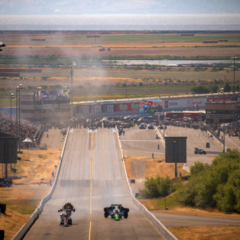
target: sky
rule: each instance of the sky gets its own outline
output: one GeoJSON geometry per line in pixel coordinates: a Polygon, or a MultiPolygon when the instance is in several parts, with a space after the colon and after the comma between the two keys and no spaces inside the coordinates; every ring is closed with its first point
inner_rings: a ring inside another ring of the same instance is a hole
{"type": "Polygon", "coordinates": [[[65,14],[69,15],[90,14],[240,14],[240,0],[118,0],[66,0],[0,0],[0,14],[15,15],[27,15],[37,14],[41,15],[50,14],[65,14]]]}

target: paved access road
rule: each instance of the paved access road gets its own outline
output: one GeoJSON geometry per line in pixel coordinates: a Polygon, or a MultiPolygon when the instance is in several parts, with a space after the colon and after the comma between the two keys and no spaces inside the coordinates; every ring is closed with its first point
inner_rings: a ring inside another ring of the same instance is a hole
{"type": "Polygon", "coordinates": [[[45,206],[43,212],[24,239],[34,239],[38,240],[57,239],[62,239],[66,240],[75,239],[95,239],[99,240],[112,239],[130,240],[135,239],[145,240],[152,239],[165,239],[152,224],[134,204],[131,200],[123,170],[116,134],[112,129],[101,129],[94,133],[89,133],[84,129],[75,129],[70,133],[57,186],[52,198],[45,206]],[[105,219],[103,215],[103,208],[108,206],[112,203],[119,203],[130,209],[129,218],[118,222],[114,222],[109,218],[105,219]],[[75,206],[76,211],[73,215],[73,225],[67,228],[59,226],[59,214],[57,211],[66,201],[70,201],[75,206]]]}
{"type": "Polygon", "coordinates": [[[165,213],[153,212],[156,217],[167,227],[187,226],[197,226],[216,225],[240,225],[240,220],[228,219],[219,218],[207,217],[197,216],[185,215],[177,214],[165,213]]]}
{"type": "Polygon", "coordinates": [[[125,135],[121,135],[120,137],[124,153],[124,156],[141,156],[151,157],[153,152],[155,156],[161,157],[159,156],[164,157],[165,155],[165,151],[164,146],[161,140],[162,139],[156,139],[156,130],[154,129],[141,129],[136,125],[135,127],[131,128],[124,129],[125,131],[125,135]],[[158,145],[159,143],[160,150],[158,150],[158,145]]]}

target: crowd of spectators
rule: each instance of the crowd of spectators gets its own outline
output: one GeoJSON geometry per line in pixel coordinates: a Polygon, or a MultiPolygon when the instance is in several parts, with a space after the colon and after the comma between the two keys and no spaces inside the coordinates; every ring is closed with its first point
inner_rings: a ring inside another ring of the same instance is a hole
{"type": "Polygon", "coordinates": [[[167,121],[167,125],[179,126],[191,128],[200,129],[204,131],[208,131],[214,136],[221,141],[223,141],[223,136],[222,138],[223,132],[224,131],[229,137],[234,136],[240,136],[240,123],[232,122],[233,123],[217,124],[206,124],[205,122],[201,122],[189,121],[185,122],[181,120],[170,120],[172,121],[167,121]]]}
{"type": "Polygon", "coordinates": [[[10,115],[5,114],[2,112],[0,112],[0,132],[8,134],[12,136],[18,137],[20,132],[20,135],[22,141],[27,138],[29,138],[33,141],[34,141],[34,137],[37,131],[40,126],[39,124],[34,124],[24,119],[21,119],[20,122],[20,131],[18,129],[18,123],[16,123],[16,119],[14,118],[12,118],[12,122],[11,123],[10,116],[10,115]]]}

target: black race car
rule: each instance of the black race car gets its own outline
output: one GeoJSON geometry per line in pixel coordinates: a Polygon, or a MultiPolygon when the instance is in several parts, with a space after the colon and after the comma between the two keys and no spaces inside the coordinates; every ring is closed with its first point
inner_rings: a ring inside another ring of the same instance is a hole
{"type": "Polygon", "coordinates": [[[107,218],[109,216],[111,216],[111,219],[115,220],[113,221],[118,221],[122,220],[123,217],[127,219],[128,217],[129,210],[128,208],[124,208],[121,204],[111,204],[111,206],[109,207],[104,208],[104,217],[107,218]]]}
{"type": "Polygon", "coordinates": [[[202,150],[204,149],[195,148],[194,153],[197,154],[205,154],[206,156],[206,151],[202,150]]]}

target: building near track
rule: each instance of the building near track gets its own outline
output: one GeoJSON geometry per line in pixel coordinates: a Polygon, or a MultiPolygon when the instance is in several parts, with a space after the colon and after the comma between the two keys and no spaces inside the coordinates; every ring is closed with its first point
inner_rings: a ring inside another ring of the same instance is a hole
{"type": "Polygon", "coordinates": [[[222,101],[220,102],[214,102],[206,103],[206,122],[209,123],[228,123],[239,120],[240,118],[240,101],[222,101]]]}

